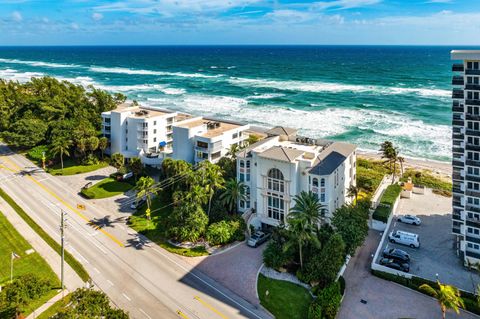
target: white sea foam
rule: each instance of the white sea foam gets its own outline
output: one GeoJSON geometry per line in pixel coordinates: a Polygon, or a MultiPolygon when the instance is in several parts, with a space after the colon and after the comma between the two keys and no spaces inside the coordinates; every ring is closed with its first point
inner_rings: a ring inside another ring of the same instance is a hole
{"type": "Polygon", "coordinates": [[[263,94],[253,95],[247,97],[247,99],[270,99],[278,97],[282,97],[286,95],[285,94],[279,93],[267,93],[263,94]]]}
{"type": "Polygon", "coordinates": [[[293,91],[316,92],[330,92],[334,93],[345,92],[369,92],[375,94],[417,94],[426,97],[448,97],[451,93],[450,91],[446,90],[431,88],[410,88],[390,87],[371,85],[357,85],[338,83],[333,83],[313,81],[282,81],[258,79],[240,78],[231,77],[228,81],[234,85],[246,87],[272,88],[293,91]]]}
{"type": "Polygon", "coordinates": [[[223,75],[210,75],[199,73],[191,73],[175,72],[157,71],[149,70],[133,69],[117,67],[95,67],[93,66],[88,69],[92,72],[103,73],[128,74],[133,75],[145,75],[168,76],[186,77],[193,78],[215,78],[223,75]]]}
{"type": "Polygon", "coordinates": [[[4,70],[0,70],[0,78],[2,79],[16,81],[23,83],[29,81],[33,77],[41,77],[45,75],[39,72],[20,72],[16,70],[12,69],[2,69],[4,70]]]}
{"type": "Polygon", "coordinates": [[[66,64],[49,62],[39,61],[17,60],[19,59],[8,59],[0,58],[0,63],[21,64],[22,64],[41,67],[60,68],[74,68],[81,67],[81,66],[74,64],[66,64]]]}

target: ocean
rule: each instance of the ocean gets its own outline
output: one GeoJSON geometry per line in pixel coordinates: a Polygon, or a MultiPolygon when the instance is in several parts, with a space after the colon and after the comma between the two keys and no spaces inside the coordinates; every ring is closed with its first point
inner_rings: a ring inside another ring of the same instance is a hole
{"type": "Polygon", "coordinates": [[[298,128],[303,135],[356,143],[360,149],[377,151],[381,142],[389,139],[397,146],[403,156],[443,161],[451,160],[451,73],[450,47],[406,46],[174,46],[110,47],[0,47],[0,78],[24,82],[33,77],[48,75],[86,86],[91,85],[113,92],[120,92],[144,105],[245,122],[259,126],[281,125],[298,128]]]}

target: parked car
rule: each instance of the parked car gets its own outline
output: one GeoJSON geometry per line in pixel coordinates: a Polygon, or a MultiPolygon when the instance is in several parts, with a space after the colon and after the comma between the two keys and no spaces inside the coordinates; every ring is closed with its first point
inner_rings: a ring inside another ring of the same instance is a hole
{"type": "Polygon", "coordinates": [[[395,243],[402,244],[408,246],[412,248],[418,248],[420,245],[419,237],[418,234],[411,233],[398,230],[396,231],[392,231],[388,236],[391,243],[395,243]]]}
{"type": "Polygon", "coordinates": [[[405,272],[409,272],[409,263],[403,263],[397,260],[389,258],[381,258],[380,260],[380,264],[387,267],[405,272]]]}
{"type": "Polygon", "coordinates": [[[420,225],[421,223],[421,219],[413,215],[405,214],[407,215],[405,215],[398,217],[398,221],[408,224],[415,225],[420,225]]]}
{"type": "Polygon", "coordinates": [[[410,258],[409,254],[404,251],[400,249],[394,248],[385,248],[385,249],[382,254],[383,257],[385,258],[394,259],[401,262],[405,263],[409,263],[410,262],[410,258]]]}
{"type": "Polygon", "coordinates": [[[268,240],[271,235],[270,233],[265,233],[260,231],[257,231],[248,239],[247,244],[248,246],[253,247],[257,247],[268,240]]]}
{"type": "Polygon", "coordinates": [[[140,207],[144,204],[145,204],[146,200],[147,199],[143,198],[137,201],[134,201],[130,206],[131,209],[136,209],[140,207]]]}

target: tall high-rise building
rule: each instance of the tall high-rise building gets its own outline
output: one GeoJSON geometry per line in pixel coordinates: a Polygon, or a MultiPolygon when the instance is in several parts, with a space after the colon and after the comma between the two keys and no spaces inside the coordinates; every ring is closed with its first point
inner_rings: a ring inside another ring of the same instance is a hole
{"type": "Polygon", "coordinates": [[[456,73],[452,80],[453,89],[452,96],[453,101],[452,108],[452,124],[453,128],[452,137],[453,193],[452,231],[456,236],[456,242],[458,254],[465,264],[471,263],[475,264],[480,262],[480,50],[452,50],[451,55],[452,60],[457,60],[462,63],[453,64],[452,71],[456,73]]]}

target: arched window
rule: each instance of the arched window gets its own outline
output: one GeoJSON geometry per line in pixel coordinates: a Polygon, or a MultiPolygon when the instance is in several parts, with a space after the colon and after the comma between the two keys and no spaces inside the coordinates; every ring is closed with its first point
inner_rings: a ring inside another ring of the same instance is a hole
{"type": "Polygon", "coordinates": [[[325,179],[323,178],[321,178],[320,186],[323,187],[325,187],[325,179]]]}
{"type": "Polygon", "coordinates": [[[285,203],[284,198],[285,184],[284,177],[282,173],[279,169],[273,168],[268,171],[267,178],[267,209],[268,217],[276,220],[283,221],[285,214],[285,203]]]}
{"type": "Polygon", "coordinates": [[[312,181],[312,186],[317,187],[318,187],[318,179],[317,178],[313,178],[312,181]]]}

